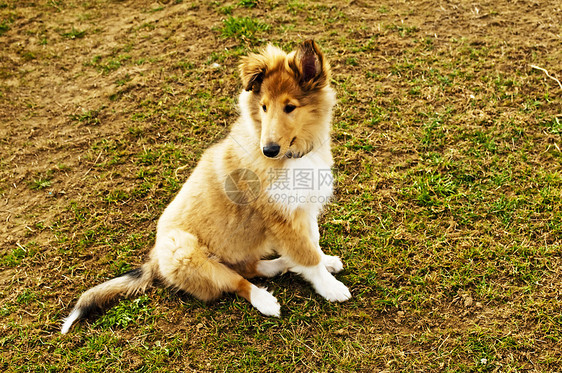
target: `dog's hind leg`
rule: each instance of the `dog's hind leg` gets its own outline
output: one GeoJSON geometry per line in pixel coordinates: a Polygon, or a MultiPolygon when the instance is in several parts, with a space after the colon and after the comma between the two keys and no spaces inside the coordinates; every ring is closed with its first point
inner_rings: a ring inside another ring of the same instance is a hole
{"type": "MultiPolygon", "coordinates": [[[[258,261],[255,271],[250,277],[273,277],[291,271],[291,265],[294,265],[287,257],[280,257],[269,260],[262,260],[258,261]]],[[[331,273],[339,273],[343,268],[343,264],[340,258],[336,256],[328,255],[322,253],[321,261],[325,268],[331,273]]]]}
{"type": "Polygon", "coordinates": [[[318,243],[319,239],[318,229],[316,221],[313,222],[310,216],[306,212],[302,212],[297,211],[293,216],[292,224],[278,224],[272,223],[271,227],[272,231],[279,243],[279,252],[287,265],[289,271],[299,274],[312,285],[316,292],[328,300],[342,302],[348,300],[351,296],[349,289],[331,274],[330,270],[335,272],[343,267],[339,258],[324,255],[318,243]]]}
{"type": "MultiPolygon", "coordinates": [[[[250,275],[242,274],[247,278],[256,276],[259,277],[273,277],[287,272],[291,270],[291,266],[295,264],[288,257],[280,257],[269,260],[259,260],[253,271],[250,275]]],[[[311,216],[309,222],[309,237],[319,253],[321,262],[330,273],[337,273],[343,270],[343,263],[339,257],[325,254],[322,250],[319,243],[320,235],[316,216],[311,216]]]]}
{"type": "Polygon", "coordinates": [[[278,258],[269,260],[261,260],[257,262],[256,269],[256,275],[259,277],[273,277],[286,272],[290,269],[288,260],[282,256],[278,258]]]}
{"type": "Polygon", "coordinates": [[[204,301],[209,301],[215,299],[225,292],[233,292],[247,300],[264,315],[280,317],[280,306],[275,297],[265,289],[259,288],[247,280],[234,270],[221,263],[211,255],[205,247],[199,244],[197,238],[190,233],[180,230],[172,230],[165,233],[164,237],[158,237],[153,258],[158,261],[161,277],[167,285],[183,290],[204,301]]]}

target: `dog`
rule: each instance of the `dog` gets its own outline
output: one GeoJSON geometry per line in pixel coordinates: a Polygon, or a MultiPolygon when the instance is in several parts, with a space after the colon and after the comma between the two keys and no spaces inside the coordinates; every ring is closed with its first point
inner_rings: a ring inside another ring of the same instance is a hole
{"type": "Polygon", "coordinates": [[[257,287],[248,280],[254,277],[272,277],[289,271],[298,274],[311,284],[317,293],[332,303],[350,300],[351,294],[347,287],[332,275],[344,269],[340,258],[324,254],[319,244],[318,216],[333,194],[332,158],[330,140],[332,113],[336,100],[334,91],[330,86],[330,66],[316,43],[308,39],[289,54],[272,45],[243,58],[239,67],[243,88],[239,98],[240,115],[227,137],[205,151],[199,162],[177,195],[164,211],[158,222],[156,240],[147,262],[140,267],[92,288],[83,293],[62,326],[61,333],[67,333],[75,321],[85,317],[123,296],[132,296],[142,292],[157,279],[166,286],[186,292],[204,301],[214,300],[225,292],[232,292],[245,299],[266,316],[281,317],[279,301],[266,289],[257,287]]]}

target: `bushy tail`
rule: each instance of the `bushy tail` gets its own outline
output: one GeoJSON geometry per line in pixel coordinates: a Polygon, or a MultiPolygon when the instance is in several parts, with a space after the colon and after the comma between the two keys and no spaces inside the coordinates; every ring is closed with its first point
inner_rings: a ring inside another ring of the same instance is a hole
{"type": "Polygon", "coordinates": [[[153,265],[149,262],[144,265],[94,287],[82,294],[69,316],[65,319],[61,331],[62,334],[66,334],[76,320],[87,316],[94,311],[101,309],[110,302],[122,296],[130,296],[145,291],[147,286],[151,284],[155,276],[153,265]]]}

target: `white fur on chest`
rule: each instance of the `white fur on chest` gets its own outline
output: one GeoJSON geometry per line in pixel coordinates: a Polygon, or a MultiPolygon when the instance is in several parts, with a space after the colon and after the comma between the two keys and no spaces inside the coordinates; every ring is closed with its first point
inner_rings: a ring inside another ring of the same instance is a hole
{"type": "Polygon", "coordinates": [[[302,158],[289,160],[285,163],[283,168],[270,169],[268,172],[268,185],[266,192],[268,195],[268,201],[279,206],[288,213],[293,213],[296,209],[301,208],[305,209],[316,215],[320,212],[323,206],[328,203],[333,193],[334,178],[331,169],[331,164],[313,153],[311,153],[302,158]]]}

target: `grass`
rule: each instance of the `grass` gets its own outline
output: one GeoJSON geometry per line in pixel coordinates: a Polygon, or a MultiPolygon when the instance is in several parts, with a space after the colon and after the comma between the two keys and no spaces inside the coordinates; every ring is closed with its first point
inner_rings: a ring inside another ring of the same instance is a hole
{"type": "Polygon", "coordinates": [[[79,39],[83,38],[86,34],[86,31],[84,30],[78,30],[73,27],[72,27],[71,31],[63,33],[61,35],[66,38],[71,39],[79,39]]]}
{"type": "Polygon", "coordinates": [[[254,43],[257,41],[257,37],[270,29],[269,25],[255,18],[249,17],[243,17],[229,16],[227,19],[223,20],[223,26],[220,31],[222,36],[238,39],[243,42],[250,42],[254,43]]]}
{"type": "Polygon", "coordinates": [[[85,64],[87,66],[91,66],[95,68],[100,72],[104,74],[108,74],[119,69],[120,68],[131,59],[131,55],[124,54],[113,57],[105,58],[99,55],[94,56],[91,61],[85,64]]]}
{"type": "Polygon", "coordinates": [[[9,24],[12,23],[8,20],[2,20],[2,22],[0,22],[0,35],[1,35],[7,32],[10,28],[9,24]]]}
{"type": "Polygon", "coordinates": [[[80,114],[73,114],[69,116],[70,119],[77,122],[88,125],[96,125],[100,123],[100,121],[99,117],[100,113],[103,109],[103,107],[97,110],[85,110],[80,114]]]}
{"type": "Polygon", "coordinates": [[[169,2],[132,9],[126,3],[103,1],[75,4],[58,1],[28,3],[0,2],[0,37],[7,39],[0,75],[0,145],[5,155],[0,161],[2,248],[0,252],[0,370],[5,371],[420,371],[429,372],[558,371],[562,363],[560,307],[562,204],[560,87],[528,64],[542,66],[559,79],[562,57],[555,38],[554,2],[535,7],[499,2],[491,10],[467,4],[401,4],[384,0],[371,7],[352,2],[343,7],[324,2],[237,1],[231,2],[169,2]],[[332,139],[336,173],[336,197],[320,220],[321,244],[329,254],[342,256],[346,269],[336,277],[350,287],[354,298],[343,304],[327,303],[293,273],[254,283],[272,290],[282,305],[282,319],[264,318],[243,299],[229,294],[209,304],[158,285],[142,295],[116,303],[105,312],[78,324],[69,335],[59,335],[60,324],[82,291],[142,264],[154,242],[157,219],[208,147],[225,136],[237,115],[236,98],[241,88],[236,70],[241,56],[270,42],[290,48],[309,36],[317,40],[333,67],[332,83],[338,95],[332,139]]]}

